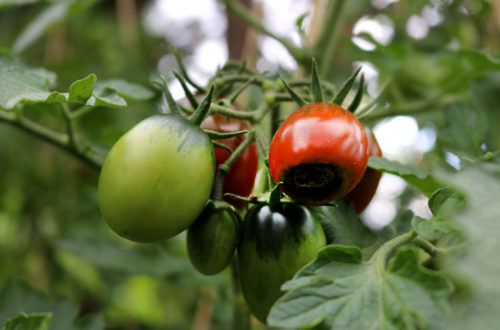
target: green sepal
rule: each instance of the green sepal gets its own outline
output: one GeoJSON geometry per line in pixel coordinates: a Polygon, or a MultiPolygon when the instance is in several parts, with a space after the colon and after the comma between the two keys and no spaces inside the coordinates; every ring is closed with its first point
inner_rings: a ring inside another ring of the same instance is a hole
{"type": "Polygon", "coordinates": [[[359,106],[361,102],[363,96],[364,84],[364,74],[362,74],[360,78],[360,80],[358,88],[356,94],[351,103],[348,107],[347,109],[351,112],[354,112],[359,106]]]}
{"type": "Polygon", "coordinates": [[[171,47],[170,49],[174,56],[177,62],[180,71],[182,75],[186,81],[200,92],[204,93],[205,89],[199,85],[194,82],[188,75],[179,52],[175,47],[171,47]]]}
{"type": "Polygon", "coordinates": [[[255,80],[255,77],[252,77],[249,79],[242,85],[230,95],[228,99],[229,99],[230,104],[234,103],[234,102],[239,95],[255,80]]]}
{"type": "Polygon", "coordinates": [[[193,109],[197,109],[199,105],[198,101],[196,99],[189,89],[187,85],[182,77],[178,72],[174,71],[173,72],[174,76],[177,78],[181,85],[185,94],[185,95],[193,109]]]}
{"type": "Polygon", "coordinates": [[[317,70],[316,60],[313,57],[312,61],[311,70],[312,74],[311,87],[313,95],[313,101],[316,102],[324,102],[324,98],[322,89],[317,70]]]}
{"type": "Polygon", "coordinates": [[[181,116],[181,111],[179,107],[173,98],[173,97],[168,87],[168,85],[166,77],[162,75],[161,74],[159,80],[157,80],[153,81],[153,83],[162,89],[165,95],[167,103],[169,107],[171,113],[181,116]]]}
{"type": "Polygon", "coordinates": [[[300,107],[302,107],[308,104],[308,102],[295,92],[287,83],[284,79],[281,79],[282,82],[285,88],[292,98],[299,106],[300,107]]]}
{"type": "Polygon", "coordinates": [[[331,102],[330,103],[336,104],[340,106],[341,106],[346,97],[351,89],[355,81],[355,80],[361,69],[361,67],[359,67],[344,83],[341,88],[333,98],[331,102]]]}
{"type": "Polygon", "coordinates": [[[190,119],[191,123],[192,123],[197,126],[201,125],[202,121],[204,120],[208,113],[209,112],[213,97],[215,87],[212,85],[208,93],[202,101],[190,119]]]}

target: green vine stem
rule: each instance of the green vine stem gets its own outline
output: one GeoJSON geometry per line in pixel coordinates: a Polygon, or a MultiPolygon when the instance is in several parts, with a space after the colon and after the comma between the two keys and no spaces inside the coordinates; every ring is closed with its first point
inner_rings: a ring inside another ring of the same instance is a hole
{"type": "Polygon", "coordinates": [[[219,114],[227,116],[238,119],[248,120],[252,120],[256,117],[257,113],[257,111],[241,111],[230,109],[232,108],[225,107],[216,103],[212,103],[210,107],[210,113],[213,114],[219,114]]]}
{"type": "Polygon", "coordinates": [[[344,9],[346,1],[344,0],[335,0],[329,2],[323,21],[324,22],[322,27],[313,52],[318,56],[318,61],[320,65],[320,73],[323,75],[327,75],[331,66],[326,64],[333,61],[335,48],[335,44],[338,38],[338,32],[341,21],[343,9],[344,9]]]}
{"type": "Polygon", "coordinates": [[[75,145],[71,143],[68,135],[56,132],[20,115],[18,117],[15,112],[0,111],[0,121],[4,122],[55,146],[77,158],[96,170],[99,170],[102,166],[102,161],[91,154],[88,151],[79,149],[75,145]]]}
{"type": "Polygon", "coordinates": [[[64,103],[65,104],[61,104],[61,113],[63,118],[65,122],[67,132],[68,140],[68,144],[76,149],[77,147],[76,137],[74,129],[74,123],[73,123],[71,114],[69,109],[68,104],[64,103]]]}

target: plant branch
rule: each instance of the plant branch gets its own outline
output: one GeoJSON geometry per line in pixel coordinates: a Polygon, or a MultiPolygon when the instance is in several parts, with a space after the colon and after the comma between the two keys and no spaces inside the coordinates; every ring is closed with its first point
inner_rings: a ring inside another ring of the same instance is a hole
{"type": "Polygon", "coordinates": [[[323,24],[321,31],[314,48],[314,52],[319,57],[318,61],[320,65],[320,73],[324,75],[328,74],[328,71],[331,66],[325,64],[332,61],[334,56],[335,44],[338,38],[338,30],[340,25],[342,14],[346,1],[344,0],[336,0],[329,3],[326,14],[323,19],[323,24]]]}
{"type": "Polygon", "coordinates": [[[309,50],[295,46],[290,40],[280,37],[276,35],[263,26],[263,24],[259,21],[244,7],[235,0],[223,0],[227,8],[247,24],[259,32],[272,38],[281,43],[289,52],[294,58],[298,63],[304,64],[308,62],[311,57],[309,50]]]}
{"type": "Polygon", "coordinates": [[[212,103],[210,106],[210,113],[213,114],[219,114],[228,116],[234,118],[246,120],[252,120],[255,118],[257,111],[246,111],[248,112],[235,110],[222,106],[216,103],[212,103]]]}
{"type": "Polygon", "coordinates": [[[89,153],[81,150],[71,143],[68,135],[59,133],[40,125],[33,121],[21,116],[17,117],[13,112],[0,111],[0,121],[17,128],[33,136],[51,144],[65,151],[98,171],[102,166],[102,161],[89,153]]]}

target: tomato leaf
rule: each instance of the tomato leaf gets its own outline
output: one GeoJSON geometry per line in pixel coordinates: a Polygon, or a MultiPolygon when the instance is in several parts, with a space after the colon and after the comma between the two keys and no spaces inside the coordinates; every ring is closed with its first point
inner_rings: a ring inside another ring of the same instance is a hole
{"type": "Polygon", "coordinates": [[[69,92],[68,102],[81,103],[86,103],[87,99],[91,97],[97,78],[95,74],[90,74],[85,78],[76,81],[72,83],[70,87],[69,92]]]}
{"type": "Polygon", "coordinates": [[[47,101],[56,102],[64,102],[65,98],[61,95],[50,91],[49,88],[55,83],[56,77],[54,73],[41,69],[35,69],[29,68],[19,61],[9,56],[0,54],[0,107],[7,109],[11,109],[17,104],[21,102],[43,102],[47,101]]]}
{"type": "Polygon", "coordinates": [[[435,178],[423,170],[413,165],[400,163],[396,161],[389,160],[383,157],[370,157],[368,164],[369,167],[383,172],[393,174],[398,176],[421,191],[423,193],[429,196],[434,191],[440,188],[440,185],[435,178]]]}
{"type": "MultiPolygon", "coordinates": [[[[9,281],[4,287],[0,295],[0,324],[7,324],[12,321],[11,317],[23,313],[27,313],[30,320],[29,314],[36,313],[41,313],[52,314],[52,318],[47,321],[39,320],[42,322],[50,322],[48,329],[52,330],[67,329],[73,329],[73,325],[78,313],[78,308],[68,301],[63,300],[53,303],[47,299],[44,295],[19,282],[9,281]]],[[[23,322],[23,317],[20,317],[18,321],[23,322]]],[[[35,317],[33,321],[39,319],[35,317]]]]}
{"type": "Polygon", "coordinates": [[[359,217],[356,213],[352,204],[348,199],[342,199],[335,202],[336,206],[316,206],[310,207],[310,210],[313,215],[321,224],[327,237],[328,244],[337,244],[356,245],[362,247],[366,247],[372,245],[376,240],[376,235],[362,223],[359,217]]]}
{"type": "Polygon", "coordinates": [[[420,265],[417,251],[412,248],[400,248],[395,257],[391,259],[386,269],[379,269],[377,261],[363,262],[358,248],[332,245],[321,250],[316,259],[298,273],[294,278],[282,287],[289,291],[280,298],[270,311],[268,322],[271,326],[296,328],[314,325],[322,322],[328,329],[396,329],[425,328],[430,324],[436,325],[443,321],[447,307],[447,299],[452,291],[452,286],[446,278],[436,272],[425,269],[420,265]]]}
{"type": "Polygon", "coordinates": [[[468,156],[477,157],[483,154],[481,146],[485,139],[488,129],[488,123],[486,118],[482,111],[473,108],[472,104],[464,103],[456,103],[446,107],[443,112],[446,124],[438,129],[438,137],[442,144],[446,147],[447,151],[451,151],[459,156],[468,156]]]}
{"type": "Polygon", "coordinates": [[[15,317],[9,319],[2,328],[2,330],[17,330],[21,329],[28,330],[47,330],[49,325],[51,321],[52,315],[51,313],[34,313],[28,315],[24,313],[20,313],[15,317]]]}
{"type": "Polygon", "coordinates": [[[141,85],[133,83],[120,79],[112,79],[99,82],[96,84],[98,89],[102,89],[107,88],[114,90],[119,96],[126,100],[130,100],[139,101],[151,99],[155,94],[149,89],[141,85]]]}

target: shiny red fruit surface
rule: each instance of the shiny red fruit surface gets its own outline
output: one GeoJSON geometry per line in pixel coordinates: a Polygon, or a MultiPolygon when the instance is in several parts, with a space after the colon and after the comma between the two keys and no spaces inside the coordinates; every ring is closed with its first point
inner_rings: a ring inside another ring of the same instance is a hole
{"type": "Polygon", "coordinates": [[[353,114],[337,105],[322,102],[309,104],[301,108],[286,119],[275,134],[271,142],[269,154],[269,165],[272,177],[276,182],[283,181],[282,190],[293,199],[300,203],[309,204],[323,204],[341,198],[351,191],[361,180],[367,168],[368,156],[368,145],[367,138],[362,125],[353,114]]]}

